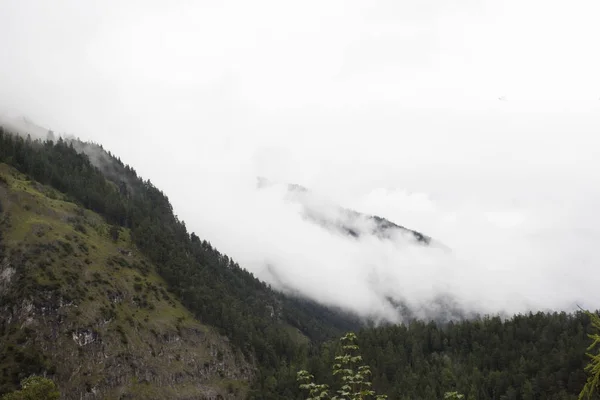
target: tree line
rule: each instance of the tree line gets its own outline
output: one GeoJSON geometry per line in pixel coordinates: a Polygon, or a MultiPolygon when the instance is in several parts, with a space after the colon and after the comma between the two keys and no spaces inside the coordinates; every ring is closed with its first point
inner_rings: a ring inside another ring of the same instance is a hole
{"type": "Polygon", "coordinates": [[[466,399],[488,400],[576,399],[587,379],[584,357],[592,330],[590,316],[584,313],[540,313],[515,316],[507,321],[494,317],[444,324],[415,321],[407,325],[364,328],[356,317],[315,303],[309,300],[284,295],[273,290],[212,246],[210,242],[188,231],[184,222],[177,218],[166,195],[100,146],[71,140],[41,141],[8,133],[0,127],[0,162],[9,164],[36,181],[53,187],[67,195],[69,199],[103,216],[114,226],[110,235],[119,235],[119,228],[129,228],[135,245],[157,266],[158,271],[181,301],[202,322],[216,327],[258,367],[249,398],[271,400],[307,398],[297,384],[297,370],[310,370],[316,381],[333,387],[337,384],[329,369],[341,345],[334,339],[349,331],[356,331],[364,362],[371,366],[372,388],[376,393],[386,393],[391,399],[438,399],[449,393],[463,393],[466,399]],[[103,154],[104,164],[95,166],[81,150],[103,154]],[[290,326],[296,329],[309,340],[299,340],[290,334],[290,326]]]}

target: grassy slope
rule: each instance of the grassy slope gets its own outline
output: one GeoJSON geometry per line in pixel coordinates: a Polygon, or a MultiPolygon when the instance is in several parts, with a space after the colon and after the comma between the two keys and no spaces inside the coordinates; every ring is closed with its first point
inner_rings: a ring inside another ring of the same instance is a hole
{"type": "Polygon", "coordinates": [[[3,235],[4,255],[0,260],[0,315],[7,318],[0,318],[0,394],[30,372],[47,373],[56,380],[66,398],[78,398],[96,393],[95,398],[169,398],[200,398],[220,395],[233,398],[243,396],[250,369],[239,354],[233,352],[226,339],[200,323],[169,293],[163,280],[155,272],[155,268],[133,247],[127,230],[121,229],[117,242],[110,237],[110,227],[101,217],[70,202],[60,193],[31,181],[4,164],[0,164],[0,201],[3,211],[0,215],[0,231],[3,235]]]}

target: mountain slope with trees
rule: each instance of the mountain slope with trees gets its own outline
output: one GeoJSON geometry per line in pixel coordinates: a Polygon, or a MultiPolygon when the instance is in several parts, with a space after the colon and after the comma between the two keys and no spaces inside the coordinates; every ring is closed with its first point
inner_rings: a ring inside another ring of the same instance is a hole
{"type": "Polygon", "coordinates": [[[111,233],[125,228],[130,234],[131,241],[156,269],[176,298],[202,323],[215,327],[219,333],[228,337],[233,345],[258,369],[256,383],[258,388],[273,380],[273,376],[281,365],[291,363],[299,352],[306,351],[307,341],[320,342],[340,335],[345,331],[355,329],[361,325],[357,317],[327,308],[309,300],[287,296],[274,291],[225,255],[213,248],[210,243],[187,231],[185,224],[175,216],[167,197],[148,181],[139,178],[134,170],[96,145],[60,139],[55,142],[37,140],[9,133],[0,128],[0,162],[9,164],[32,180],[49,186],[64,195],[65,200],[101,215],[112,227],[111,233]],[[102,171],[92,163],[87,153],[108,158],[111,162],[101,165],[102,171]]]}
{"type": "Polygon", "coordinates": [[[60,192],[31,180],[5,164],[0,165],[0,312],[0,393],[15,390],[20,381],[32,374],[45,374],[56,381],[66,399],[93,398],[140,398],[149,399],[203,397],[244,398],[254,369],[241,353],[230,345],[229,340],[210,327],[199,323],[168,289],[166,282],[156,273],[156,267],[133,245],[129,229],[112,227],[99,215],[68,201],[60,192]]]}
{"type": "MultiPolygon", "coordinates": [[[[416,321],[406,326],[390,326],[360,330],[357,334],[363,362],[371,367],[373,388],[378,393],[385,393],[392,399],[443,399],[447,392],[463,393],[466,400],[527,400],[538,399],[573,400],[577,399],[588,378],[584,369],[589,360],[585,354],[591,342],[589,334],[597,333],[587,313],[541,313],[517,315],[505,321],[497,317],[489,317],[443,325],[416,321]]],[[[315,381],[333,388],[338,383],[330,371],[336,354],[340,353],[340,343],[336,341],[323,345],[320,353],[307,361],[307,370],[315,376],[315,381]]],[[[599,399],[599,395],[595,394],[590,399],[599,399]]]]}
{"type": "MultiPolygon", "coordinates": [[[[143,347],[137,340],[147,334],[142,314],[152,321],[174,302],[181,313],[178,318],[164,321],[165,331],[178,331],[178,326],[208,331],[217,344],[228,338],[220,351],[206,359],[226,360],[212,387],[229,395],[268,400],[305,399],[295,380],[297,371],[304,368],[314,374],[318,382],[335,384],[329,372],[338,344],[334,340],[347,331],[357,331],[363,358],[373,371],[373,389],[394,399],[438,399],[448,392],[463,392],[466,399],[575,399],[585,382],[585,350],[589,344],[590,320],[586,314],[544,313],[516,316],[506,322],[496,317],[444,324],[415,321],[408,325],[367,328],[357,317],[303,299],[278,293],[194,233],[189,233],[184,223],[175,216],[167,196],[99,145],[70,140],[42,141],[11,134],[0,128],[0,163],[4,163],[0,215],[21,214],[21,221],[2,226],[4,249],[2,259],[20,267],[21,283],[8,289],[5,263],[1,286],[1,308],[31,303],[38,314],[44,315],[34,299],[43,294],[47,306],[57,308],[78,300],[84,310],[86,302],[95,303],[116,288],[128,294],[136,308],[144,304],[137,316],[131,306],[116,313],[123,332],[109,329],[101,334],[134,354],[143,347]],[[125,263],[112,259],[92,247],[87,235],[97,235],[88,220],[103,226],[102,248],[112,248],[125,263]],[[36,238],[52,237],[54,261],[44,260],[36,238]],[[101,275],[83,278],[78,275],[87,270],[86,255],[101,275]],[[55,201],[70,210],[65,219],[53,211],[55,201]],[[47,232],[35,222],[48,213],[47,232]],[[126,272],[131,281],[119,281],[123,286],[115,286],[118,277],[126,272]],[[14,195],[25,196],[31,204],[10,200],[14,195]],[[119,249],[132,249],[133,264],[119,249]],[[239,384],[251,378],[247,391],[239,384]],[[145,271],[143,261],[151,267],[145,271]]],[[[51,344],[42,329],[42,336],[4,318],[1,327],[2,343],[11,343],[3,348],[3,390],[14,389],[24,375],[42,372],[63,382],[59,374],[73,373],[86,390],[92,393],[105,374],[96,366],[84,372],[67,363],[63,370],[53,369],[53,357],[35,350],[51,344]]],[[[70,354],[70,348],[94,339],[94,332],[76,331],[55,346],[56,354],[70,354]]],[[[90,327],[99,315],[113,316],[110,305],[89,315],[90,327]]],[[[146,385],[133,372],[137,380],[124,385],[128,390],[146,385]]],[[[163,374],[163,357],[154,367],[163,374]]]]}

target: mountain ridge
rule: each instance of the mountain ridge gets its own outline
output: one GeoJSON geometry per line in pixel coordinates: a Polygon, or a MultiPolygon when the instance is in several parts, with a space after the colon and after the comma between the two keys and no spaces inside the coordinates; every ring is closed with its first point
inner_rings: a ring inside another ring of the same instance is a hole
{"type": "MultiPolygon", "coordinates": [[[[0,163],[6,162],[38,184],[48,184],[67,201],[101,215],[109,226],[127,230],[132,244],[154,265],[170,291],[201,323],[215,328],[217,333],[228,338],[231,349],[235,349],[254,366],[249,396],[256,396],[270,387],[273,375],[282,363],[291,363],[298,355],[307,351],[307,341],[318,343],[332,339],[345,331],[357,329],[363,324],[357,317],[332,310],[305,298],[289,297],[273,290],[225,255],[217,251],[210,243],[187,231],[185,224],[175,216],[167,197],[147,180],[142,180],[133,169],[111,155],[107,155],[112,164],[110,170],[105,168],[103,172],[91,163],[91,158],[76,149],[78,143],[73,140],[36,140],[6,132],[0,126],[0,163]]],[[[87,151],[105,152],[100,145],[87,144],[87,151]]],[[[12,386],[17,384],[17,377],[12,377],[12,386]]]]}
{"type": "MultiPolygon", "coordinates": [[[[300,297],[278,293],[186,228],[173,212],[167,196],[97,144],[83,144],[75,139],[37,140],[7,133],[0,125],[0,384],[0,394],[15,388],[20,378],[34,373],[57,379],[64,398],[123,398],[140,399],[153,398],[198,399],[241,398],[271,400],[303,399],[296,381],[296,371],[308,368],[318,381],[332,384],[329,367],[340,345],[332,340],[345,331],[357,331],[366,362],[373,366],[373,387],[400,400],[441,398],[449,390],[465,393],[468,399],[536,399],[575,400],[585,380],[583,356],[589,345],[590,319],[586,313],[532,313],[506,320],[496,316],[456,322],[418,321],[375,327],[356,317],[300,297]],[[152,365],[153,349],[148,345],[164,347],[160,362],[152,365]],[[95,162],[109,161],[110,168],[95,166],[88,152],[102,152],[95,162]],[[102,346],[119,350],[109,355],[102,346]]],[[[452,319],[465,317],[448,310],[441,310],[452,319]]],[[[453,300],[439,297],[442,307],[453,300]]],[[[388,300],[401,308],[403,304],[392,298],[388,300]]]]}
{"type": "MultiPolygon", "coordinates": [[[[330,204],[328,206],[334,208],[335,218],[327,218],[314,210],[307,206],[307,197],[316,195],[311,190],[301,185],[292,183],[284,184],[289,195],[288,199],[299,203],[304,206],[304,216],[308,219],[318,224],[327,229],[337,230],[350,236],[355,238],[359,238],[363,235],[373,235],[383,239],[392,239],[395,233],[402,233],[413,237],[416,242],[425,245],[430,245],[434,243],[432,238],[420,232],[410,229],[379,216],[361,213],[341,206],[330,204]],[[365,223],[370,226],[365,229],[365,223]]],[[[257,188],[262,189],[276,185],[276,184],[263,177],[257,177],[257,188]]]]}

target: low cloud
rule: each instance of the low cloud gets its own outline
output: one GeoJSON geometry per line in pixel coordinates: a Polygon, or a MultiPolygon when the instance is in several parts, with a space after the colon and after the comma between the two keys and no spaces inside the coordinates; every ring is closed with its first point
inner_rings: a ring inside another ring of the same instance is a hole
{"type": "Polygon", "coordinates": [[[597,2],[582,2],[567,8],[539,0],[530,2],[460,1],[455,3],[375,2],[366,8],[362,2],[310,1],[297,5],[274,1],[214,3],[153,1],[88,3],[66,0],[53,2],[8,0],[0,3],[0,45],[5,62],[0,63],[0,114],[9,109],[44,126],[102,144],[167,193],[187,227],[275,286],[365,314],[398,321],[394,303],[407,303],[419,317],[428,318],[456,305],[470,312],[514,312],[544,309],[600,308],[600,295],[594,275],[600,262],[599,163],[598,158],[600,55],[592,50],[599,33],[597,2]],[[287,183],[303,185],[320,197],[311,204],[313,211],[339,220],[331,204],[382,217],[430,236],[452,251],[415,245],[409,236],[386,241],[370,234],[352,238],[306,219],[304,205],[288,198],[287,183]],[[263,190],[255,188],[258,175],[282,183],[263,190]]]}
{"type": "MultiPolygon", "coordinates": [[[[398,234],[391,241],[367,234],[354,237],[323,226],[306,217],[308,211],[334,223],[344,221],[333,201],[325,196],[303,199],[291,198],[287,185],[282,184],[257,190],[251,166],[245,165],[248,174],[196,176],[197,190],[188,192],[188,201],[176,200],[176,209],[181,211],[191,227],[256,275],[282,290],[293,290],[324,303],[347,308],[366,316],[398,321],[404,317],[391,304],[404,303],[420,318],[435,318],[458,309],[465,315],[476,313],[513,313],[534,310],[573,310],[577,304],[594,308],[600,304],[600,297],[593,282],[594,266],[600,259],[593,244],[600,238],[592,198],[586,198],[586,190],[557,179],[551,188],[533,185],[529,190],[503,185],[504,195],[473,197],[477,189],[464,190],[458,185],[447,195],[437,189],[435,196],[427,193],[377,187],[357,195],[347,196],[341,205],[368,214],[381,216],[430,236],[445,246],[423,246],[415,242],[414,237],[398,234]],[[546,189],[555,196],[546,197],[546,189]]],[[[485,187],[486,175],[472,185],[485,187]]],[[[368,233],[371,227],[366,224],[356,228],[368,233]]],[[[331,191],[339,194],[333,182],[331,191]]]]}

